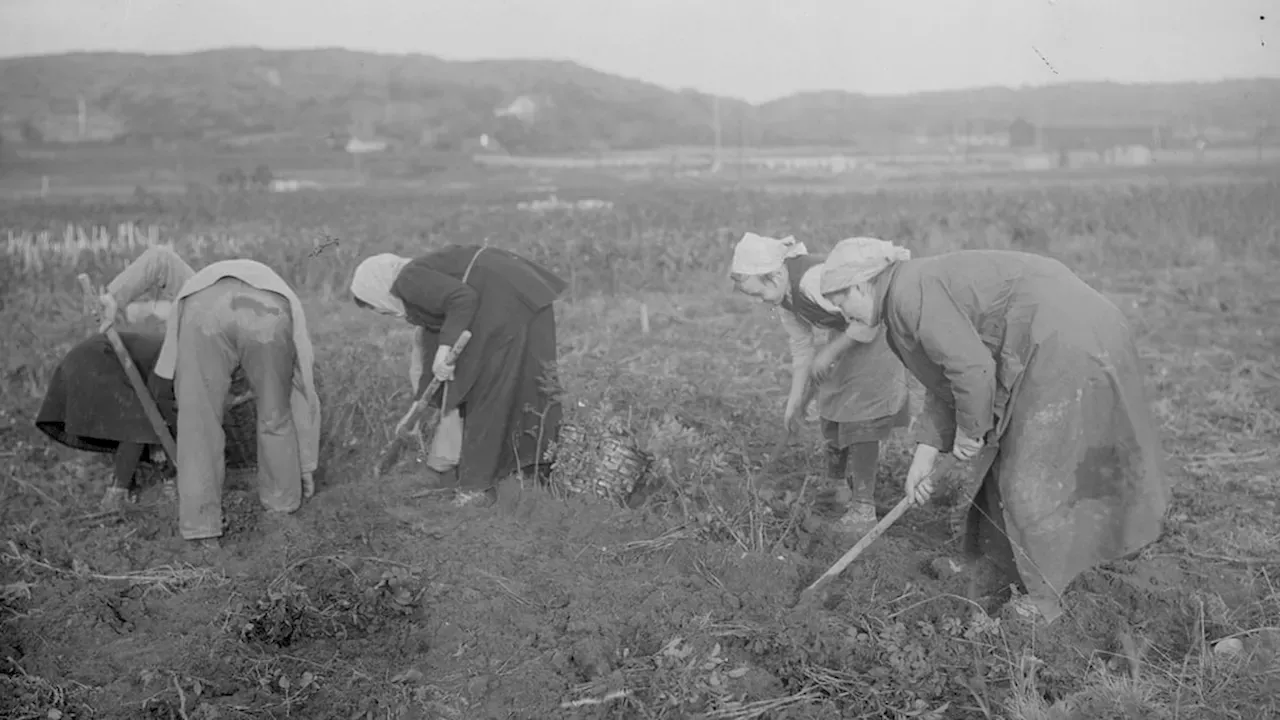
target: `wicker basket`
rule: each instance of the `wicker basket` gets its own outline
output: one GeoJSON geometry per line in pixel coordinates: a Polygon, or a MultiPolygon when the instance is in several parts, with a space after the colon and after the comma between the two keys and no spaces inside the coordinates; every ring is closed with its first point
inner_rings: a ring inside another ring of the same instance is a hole
{"type": "Polygon", "coordinates": [[[560,427],[559,439],[552,454],[555,464],[554,483],[570,494],[590,494],[623,502],[640,486],[652,462],[652,457],[638,448],[630,437],[623,433],[608,430],[590,431],[574,424],[566,423],[560,427]]]}

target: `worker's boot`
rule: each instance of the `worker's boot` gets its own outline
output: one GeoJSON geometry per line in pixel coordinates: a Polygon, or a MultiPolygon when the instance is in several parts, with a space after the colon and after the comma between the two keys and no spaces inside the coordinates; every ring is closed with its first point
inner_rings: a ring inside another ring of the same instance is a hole
{"type": "Polygon", "coordinates": [[[828,439],[825,444],[826,474],[827,485],[833,489],[835,505],[846,507],[853,497],[852,491],[846,480],[849,452],[849,447],[839,447],[836,441],[832,439],[828,439]]]}
{"type": "MultiPolygon", "coordinates": [[[[877,521],[874,493],[876,485],[876,475],[878,464],[879,442],[854,443],[843,449],[846,457],[846,462],[851,459],[852,468],[847,481],[847,493],[849,498],[846,502],[846,512],[835,522],[835,529],[841,533],[860,536],[864,535],[874,527],[877,521]]],[[[841,485],[845,484],[842,472],[841,485]]]]}

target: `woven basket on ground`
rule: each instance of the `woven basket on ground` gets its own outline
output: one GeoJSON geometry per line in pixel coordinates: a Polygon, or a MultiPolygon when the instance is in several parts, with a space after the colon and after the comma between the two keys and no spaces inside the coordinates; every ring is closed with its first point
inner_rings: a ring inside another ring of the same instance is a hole
{"type": "Polygon", "coordinates": [[[641,485],[653,459],[637,446],[633,440],[624,433],[608,430],[591,430],[566,422],[560,427],[559,440],[552,455],[555,463],[554,482],[568,492],[574,494],[588,494],[624,501],[641,485]]]}

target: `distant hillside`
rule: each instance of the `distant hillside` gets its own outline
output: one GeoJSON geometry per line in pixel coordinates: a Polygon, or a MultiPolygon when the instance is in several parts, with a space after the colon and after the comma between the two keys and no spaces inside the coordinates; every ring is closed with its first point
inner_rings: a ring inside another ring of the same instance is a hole
{"type": "MultiPolygon", "coordinates": [[[[456,148],[486,134],[512,152],[559,152],[710,144],[714,139],[714,98],[694,91],[674,91],[648,83],[598,72],[570,62],[537,60],[450,62],[424,55],[382,55],[335,49],[283,51],[230,49],[178,55],[92,53],[0,60],[0,130],[7,142],[132,141],[233,139],[253,135],[285,142],[317,143],[327,137],[338,143],[350,135],[441,149],[456,148]]],[[[1161,124],[1255,135],[1262,126],[1280,124],[1280,80],[1248,80],[1206,84],[1149,85],[1071,84],[1035,89],[983,89],[892,97],[873,97],[840,92],[802,93],[757,106],[722,97],[718,110],[725,144],[855,146],[881,136],[1000,132],[1017,116],[1054,125],[1126,125],[1161,124]]]]}

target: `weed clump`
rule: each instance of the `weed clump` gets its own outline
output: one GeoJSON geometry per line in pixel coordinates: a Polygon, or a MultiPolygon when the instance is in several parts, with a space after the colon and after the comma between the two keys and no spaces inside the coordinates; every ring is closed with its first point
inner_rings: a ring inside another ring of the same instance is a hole
{"type": "Polygon", "coordinates": [[[405,619],[417,613],[422,592],[411,572],[401,568],[388,569],[371,582],[347,568],[336,558],[323,559],[322,569],[305,573],[296,580],[283,575],[274,580],[260,598],[243,611],[244,618],[239,628],[239,637],[243,642],[258,643],[275,648],[285,648],[308,641],[322,639],[347,640],[378,632],[389,622],[405,619]]]}

